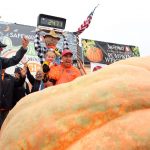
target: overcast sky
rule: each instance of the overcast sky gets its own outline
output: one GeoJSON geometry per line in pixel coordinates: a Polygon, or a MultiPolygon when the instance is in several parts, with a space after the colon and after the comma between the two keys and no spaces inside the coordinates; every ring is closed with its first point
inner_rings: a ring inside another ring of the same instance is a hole
{"type": "Polygon", "coordinates": [[[99,5],[94,14],[92,21],[90,25],[80,36],[80,38],[92,39],[93,40],[109,42],[115,43],[139,46],[141,55],[142,56],[150,55],[150,7],[149,9],[150,4],[150,0],[44,0],[40,1],[28,0],[23,1],[21,0],[1,0],[0,16],[1,16],[0,20],[3,21],[13,23],[23,24],[27,25],[36,26],[37,20],[38,15],[42,13],[55,16],[62,17],[67,19],[65,31],[75,32],[77,29],[83,22],[98,3],[99,5]]]}

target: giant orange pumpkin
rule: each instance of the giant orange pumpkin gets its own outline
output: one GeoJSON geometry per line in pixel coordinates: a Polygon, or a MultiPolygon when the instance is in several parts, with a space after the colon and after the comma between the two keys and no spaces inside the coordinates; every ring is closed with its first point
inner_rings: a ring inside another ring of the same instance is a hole
{"type": "Polygon", "coordinates": [[[91,47],[87,49],[86,52],[86,57],[90,60],[88,61],[97,62],[101,62],[103,59],[103,54],[101,49],[96,47],[91,47]]]}
{"type": "Polygon", "coordinates": [[[134,111],[107,123],[107,124],[101,127],[94,130],[90,133],[86,135],[76,143],[72,145],[66,150],[150,150],[150,131],[149,133],[150,127],[150,109],[144,109],[142,110],[134,111]]]}
{"type": "Polygon", "coordinates": [[[0,134],[0,150],[82,150],[95,150],[100,149],[104,150],[112,147],[108,146],[112,146],[113,150],[126,150],[144,148],[141,150],[149,150],[150,142],[149,134],[150,116],[149,110],[150,106],[150,57],[146,57],[142,58],[130,58],[126,60],[119,61],[95,72],[78,78],[71,82],[48,88],[42,91],[31,94],[22,99],[9,114],[2,127],[0,134]],[[134,127],[133,134],[132,136],[131,132],[134,127]],[[123,138],[119,138],[121,134],[123,138]]]}

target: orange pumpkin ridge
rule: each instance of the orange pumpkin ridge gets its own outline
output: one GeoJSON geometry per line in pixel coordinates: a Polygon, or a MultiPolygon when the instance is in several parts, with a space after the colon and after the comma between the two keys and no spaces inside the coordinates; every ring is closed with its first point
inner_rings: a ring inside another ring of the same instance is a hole
{"type": "Polygon", "coordinates": [[[149,150],[150,148],[150,142],[149,144],[150,136],[149,128],[150,122],[150,109],[143,109],[141,110],[135,111],[127,114],[127,115],[120,117],[114,120],[109,122],[105,125],[100,128],[98,128],[94,130],[86,136],[85,136],[77,142],[70,146],[67,150],[94,150],[98,149],[103,150],[108,150],[111,146],[111,150],[138,150],[136,149],[143,150],[149,150]],[[93,142],[90,141],[95,141],[93,145],[93,142]]]}

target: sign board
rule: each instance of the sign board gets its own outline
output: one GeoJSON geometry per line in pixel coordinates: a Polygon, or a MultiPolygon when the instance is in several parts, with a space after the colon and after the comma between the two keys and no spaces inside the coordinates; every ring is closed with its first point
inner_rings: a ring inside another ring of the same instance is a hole
{"type": "MultiPolygon", "coordinates": [[[[38,70],[40,66],[39,59],[35,51],[34,47],[35,31],[35,27],[31,26],[16,24],[14,23],[0,22],[0,40],[8,46],[2,51],[0,55],[3,57],[9,58],[15,55],[17,51],[21,46],[21,38],[25,35],[28,37],[30,41],[28,46],[28,50],[26,54],[24,56],[22,60],[23,61],[29,60],[28,64],[30,69],[33,74],[38,70]]],[[[7,69],[6,70],[7,73],[13,74],[15,68],[14,66],[7,69]]],[[[21,61],[17,66],[22,66],[22,65],[21,61]]]]}
{"type": "Polygon", "coordinates": [[[83,39],[81,40],[83,52],[84,58],[84,63],[86,64],[90,64],[90,62],[96,63],[107,64],[107,65],[119,60],[124,59],[131,57],[136,57],[140,56],[139,49],[137,46],[127,45],[112,43],[97,41],[87,39],[83,39]]]}

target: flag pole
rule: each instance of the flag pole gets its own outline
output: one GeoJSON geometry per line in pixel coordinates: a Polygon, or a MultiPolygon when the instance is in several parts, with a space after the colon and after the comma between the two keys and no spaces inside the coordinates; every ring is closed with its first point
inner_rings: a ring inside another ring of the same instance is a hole
{"type": "Polygon", "coordinates": [[[98,3],[97,6],[94,8],[93,13],[95,10],[99,5],[98,3]]]}
{"type": "Polygon", "coordinates": [[[77,41],[77,65],[80,70],[81,74],[83,75],[87,74],[84,67],[84,63],[83,63],[81,58],[80,57],[80,52],[81,50],[79,44],[79,36],[87,27],[88,29],[89,24],[91,23],[92,17],[96,8],[100,5],[98,4],[89,15],[85,21],[83,23],[78,29],[78,31],[74,32],[73,32],[76,37],[77,41]]]}
{"type": "Polygon", "coordinates": [[[76,32],[73,32],[74,34],[79,35],[87,28],[88,28],[90,24],[94,13],[96,9],[99,5],[99,4],[95,7],[94,8],[91,13],[90,13],[86,19],[85,21],[84,19],[84,21],[80,26],[76,32]]]}
{"type": "Polygon", "coordinates": [[[78,35],[74,35],[76,36],[77,44],[77,66],[80,71],[81,75],[86,75],[87,74],[85,70],[84,65],[80,57],[80,51],[79,40],[79,36],[78,35]]]}

